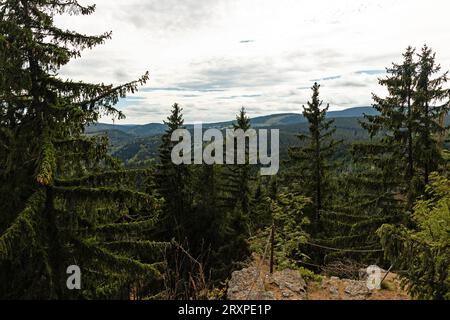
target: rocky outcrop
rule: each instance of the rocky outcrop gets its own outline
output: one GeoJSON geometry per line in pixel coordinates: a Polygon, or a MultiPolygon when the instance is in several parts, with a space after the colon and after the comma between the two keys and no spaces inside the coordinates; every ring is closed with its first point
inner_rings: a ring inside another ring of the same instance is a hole
{"type": "Polygon", "coordinates": [[[276,271],[272,276],[268,271],[268,266],[251,266],[242,270],[234,272],[228,284],[227,298],[230,300],[405,300],[409,299],[409,295],[401,287],[398,279],[395,274],[389,274],[385,281],[389,289],[376,290],[370,291],[363,276],[361,280],[341,279],[337,277],[328,277],[324,276],[320,282],[313,281],[306,283],[299,271],[288,269],[281,271],[276,271]]]}
{"type": "Polygon", "coordinates": [[[365,300],[369,298],[370,292],[365,281],[345,279],[340,279],[336,277],[329,278],[323,278],[321,285],[321,289],[330,294],[329,299],[336,300],[365,300]]]}
{"type": "Polygon", "coordinates": [[[305,300],[307,296],[307,285],[306,283],[298,271],[290,270],[291,269],[286,269],[280,272],[276,272],[272,275],[267,276],[267,278],[269,285],[268,289],[272,288],[274,292],[280,291],[282,300],[305,300]]]}
{"type": "Polygon", "coordinates": [[[242,270],[233,272],[231,279],[228,284],[227,296],[229,300],[272,300],[275,298],[268,293],[267,293],[264,286],[264,282],[261,276],[256,267],[250,267],[242,270]]]}
{"type": "Polygon", "coordinates": [[[227,296],[229,300],[305,300],[307,295],[306,288],[306,283],[298,271],[291,270],[287,269],[282,271],[276,272],[272,275],[264,271],[260,271],[255,267],[250,267],[233,273],[228,285],[227,296]]]}

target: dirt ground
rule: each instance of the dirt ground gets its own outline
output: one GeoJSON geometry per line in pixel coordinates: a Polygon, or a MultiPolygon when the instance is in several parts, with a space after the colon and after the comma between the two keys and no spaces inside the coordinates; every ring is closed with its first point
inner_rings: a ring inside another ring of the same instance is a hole
{"type": "Polygon", "coordinates": [[[377,290],[369,291],[367,295],[362,296],[358,296],[354,298],[350,297],[345,291],[348,284],[348,279],[333,279],[325,277],[321,283],[317,282],[308,282],[308,287],[307,294],[308,300],[409,300],[411,299],[409,295],[405,290],[401,288],[400,282],[397,275],[393,274],[388,274],[382,285],[382,290],[377,290]],[[337,294],[334,290],[330,290],[330,285],[323,285],[324,282],[329,283],[337,289],[337,294]]]}

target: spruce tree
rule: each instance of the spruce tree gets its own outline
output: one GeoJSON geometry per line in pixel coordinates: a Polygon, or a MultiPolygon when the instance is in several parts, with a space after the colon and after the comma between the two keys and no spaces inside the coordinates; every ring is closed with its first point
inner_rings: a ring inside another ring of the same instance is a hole
{"type": "Polygon", "coordinates": [[[160,275],[157,253],[166,245],[152,241],[150,236],[159,212],[160,201],[146,190],[143,180],[150,176],[150,172],[125,172],[107,155],[106,141],[84,137],[83,132],[87,125],[97,122],[101,115],[123,118],[122,114],[113,107],[119,99],[147,81],[148,73],[137,81],[118,86],[61,80],[57,71],[72,59],[80,56],[82,50],[104,43],[111,35],[90,36],[58,28],[54,23],[54,16],[63,13],[89,15],[94,12],[95,6],[82,6],[76,1],[36,0],[8,0],[0,2],[0,131],[2,154],[0,158],[1,211],[0,226],[0,298],[35,298],[44,299],[67,298],[119,298],[142,297],[154,293],[152,284],[160,275]],[[66,286],[66,267],[78,264],[82,273],[82,287],[80,291],[69,291],[66,286]]]}
{"type": "MultiPolygon", "coordinates": [[[[388,96],[383,98],[374,94],[373,98],[375,102],[374,107],[379,113],[378,115],[371,115],[365,116],[366,121],[362,123],[363,128],[369,132],[371,138],[375,138],[382,137],[379,142],[374,142],[379,145],[372,144],[373,150],[380,155],[390,158],[390,168],[386,165],[386,169],[391,171],[392,177],[398,179],[398,186],[406,196],[406,200],[408,208],[412,208],[412,203],[417,194],[416,167],[414,149],[416,136],[417,120],[417,115],[414,111],[414,94],[416,85],[417,71],[417,64],[414,60],[415,50],[409,46],[403,56],[403,62],[400,64],[393,63],[391,68],[387,68],[388,77],[379,80],[379,84],[387,88],[388,96]]],[[[363,151],[370,154],[372,150],[366,149],[363,151]]]]}
{"type": "MultiPolygon", "coordinates": [[[[224,234],[225,242],[221,248],[220,253],[224,258],[224,260],[229,262],[230,269],[234,268],[236,264],[247,258],[249,254],[247,241],[249,234],[249,222],[251,195],[250,183],[253,178],[252,167],[249,163],[249,150],[248,139],[246,139],[245,148],[245,164],[228,164],[222,167],[219,184],[220,196],[219,198],[221,206],[226,213],[224,234]]],[[[242,130],[245,132],[251,128],[251,122],[244,108],[241,109],[233,126],[233,130],[242,130]]],[[[234,159],[237,160],[237,139],[234,140],[234,159]]]]}
{"type": "Polygon", "coordinates": [[[257,185],[253,194],[250,202],[249,227],[251,236],[258,232],[262,229],[266,228],[272,224],[272,216],[270,208],[270,200],[276,198],[276,191],[274,193],[267,189],[263,183],[267,183],[267,179],[263,182],[263,178],[259,178],[257,185]]]}
{"type": "Polygon", "coordinates": [[[393,64],[392,68],[387,69],[388,76],[380,80],[380,84],[388,89],[388,97],[380,98],[374,94],[375,108],[379,115],[367,116],[362,125],[370,133],[371,141],[355,144],[352,151],[355,163],[352,171],[343,175],[340,190],[344,191],[341,203],[336,206],[333,211],[326,214],[331,236],[324,244],[341,248],[367,249],[367,253],[359,252],[338,252],[330,254],[326,258],[348,257],[369,263],[384,263],[383,256],[379,251],[379,241],[376,231],[384,224],[399,225],[412,223],[411,216],[415,199],[424,193],[424,187],[430,172],[437,170],[443,159],[439,149],[439,138],[446,130],[440,118],[448,113],[448,91],[441,87],[446,81],[446,75],[434,76],[440,70],[434,61],[434,54],[425,46],[417,62],[414,48],[409,47],[404,54],[402,64],[393,64]]]}
{"type": "Polygon", "coordinates": [[[335,262],[351,261],[368,265],[372,264],[383,265],[384,261],[379,239],[376,232],[380,226],[386,223],[397,224],[403,222],[403,207],[393,191],[396,185],[388,174],[379,169],[375,165],[361,164],[366,162],[378,164],[383,161],[369,155],[365,160],[356,157],[358,165],[350,172],[341,173],[338,184],[339,195],[332,207],[323,212],[322,221],[325,232],[321,239],[315,239],[316,244],[334,249],[323,249],[325,264],[331,264],[335,262]]]}
{"type": "MultiPolygon", "coordinates": [[[[251,194],[250,191],[251,169],[249,162],[249,148],[248,141],[246,138],[245,149],[245,164],[227,165],[227,169],[224,173],[227,175],[225,179],[226,183],[225,190],[229,192],[230,195],[229,202],[231,206],[238,206],[243,215],[247,217],[249,212],[250,198],[251,194]]],[[[241,108],[240,113],[236,116],[236,120],[233,126],[234,130],[242,130],[246,133],[251,127],[251,123],[250,119],[247,115],[245,108],[241,108]]],[[[234,156],[237,160],[237,139],[235,139],[234,146],[234,156]]]]}
{"type": "Polygon", "coordinates": [[[186,237],[187,228],[187,224],[190,218],[192,202],[192,193],[190,184],[191,174],[189,167],[184,164],[177,165],[172,162],[172,151],[177,142],[172,141],[172,136],[173,132],[179,129],[184,129],[184,121],[181,107],[176,102],[172,107],[171,113],[164,123],[167,127],[165,134],[162,137],[162,142],[159,149],[160,162],[157,169],[157,185],[159,194],[164,198],[164,218],[162,222],[164,225],[162,228],[166,234],[165,236],[170,240],[173,236],[178,242],[183,243],[186,237]]]}
{"type": "Polygon", "coordinates": [[[400,275],[405,287],[413,297],[419,299],[450,300],[450,180],[446,177],[434,173],[430,175],[430,183],[426,188],[427,197],[416,201],[413,218],[415,222],[415,228],[385,224],[378,231],[386,256],[393,265],[395,269],[404,270],[400,275]]]}
{"type": "Polygon", "coordinates": [[[228,224],[227,207],[223,201],[221,186],[221,178],[222,174],[220,166],[214,165],[203,164],[194,166],[195,170],[193,212],[189,223],[190,237],[189,246],[192,252],[204,265],[204,269],[206,274],[210,275],[210,280],[212,285],[220,284],[220,281],[228,277],[233,267],[234,257],[226,254],[223,248],[228,246],[230,242],[228,235],[229,231],[228,224]]]}
{"type": "Polygon", "coordinates": [[[326,119],[326,114],[330,106],[322,107],[323,103],[320,99],[319,94],[320,85],[315,83],[312,89],[313,93],[312,98],[303,109],[303,115],[308,120],[309,126],[309,132],[306,134],[299,134],[298,138],[303,142],[303,146],[299,147],[292,147],[289,151],[290,157],[296,164],[294,167],[296,172],[295,174],[299,179],[296,183],[297,188],[301,188],[304,195],[311,198],[312,202],[312,226],[318,233],[320,230],[320,223],[322,211],[330,205],[331,197],[331,176],[330,176],[332,164],[331,159],[335,151],[336,147],[340,142],[333,139],[333,135],[336,129],[333,126],[334,120],[330,120],[326,119]]]}
{"type": "Polygon", "coordinates": [[[407,202],[413,200],[416,166],[414,160],[414,130],[416,125],[413,104],[417,66],[414,60],[414,49],[409,47],[403,56],[405,60],[400,64],[395,64],[387,69],[388,77],[379,80],[380,85],[385,86],[388,92],[388,96],[384,98],[373,95],[375,103],[374,108],[379,112],[375,115],[367,115],[361,123],[362,127],[368,131],[371,141],[355,143],[351,150],[354,163],[351,170],[341,176],[339,189],[341,194],[339,200],[332,209],[323,214],[328,235],[326,239],[321,239],[318,243],[325,246],[340,249],[336,251],[327,251],[325,257],[325,262],[330,263],[336,260],[352,259],[359,262],[380,264],[383,262],[376,230],[385,223],[397,224],[401,222],[408,222],[403,213],[407,202]]]}
{"type": "Polygon", "coordinates": [[[375,156],[379,160],[371,163],[390,177],[393,188],[390,192],[397,192],[397,198],[403,199],[408,210],[412,211],[413,202],[418,196],[422,195],[430,173],[438,168],[438,164],[442,162],[442,156],[439,150],[438,139],[447,129],[440,120],[449,111],[449,90],[442,87],[447,80],[447,73],[436,75],[440,70],[440,66],[435,63],[435,56],[429,48],[425,46],[422,50],[418,63],[415,58],[415,50],[409,46],[403,56],[402,64],[395,64],[387,70],[388,76],[384,79],[380,79],[379,83],[388,89],[388,94],[384,99],[374,94],[375,108],[379,113],[378,115],[366,116],[366,121],[362,122],[362,126],[369,132],[373,142],[365,146],[360,144],[360,154],[372,155],[372,160],[375,156]]]}
{"type": "Polygon", "coordinates": [[[448,71],[442,74],[438,74],[441,70],[441,66],[435,62],[436,55],[432,50],[425,45],[422,49],[419,55],[416,90],[414,97],[414,107],[417,114],[417,140],[415,144],[415,156],[418,160],[417,166],[420,168],[422,177],[422,185],[421,192],[429,182],[429,178],[430,174],[438,169],[443,160],[440,150],[439,138],[444,135],[448,129],[441,120],[442,117],[447,115],[450,108],[450,90],[442,87],[448,80],[448,71]]]}

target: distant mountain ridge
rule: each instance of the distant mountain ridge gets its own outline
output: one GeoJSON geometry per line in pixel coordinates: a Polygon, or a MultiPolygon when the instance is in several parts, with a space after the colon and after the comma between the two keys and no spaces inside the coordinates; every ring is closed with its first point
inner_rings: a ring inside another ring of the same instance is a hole
{"type": "MultiPolygon", "coordinates": [[[[120,132],[123,132],[123,139],[132,137],[139,138],[143,138],[163,134],[166,128],[165,124],[157,123],[151,123],[143,125],[121,125],[98,123],[87,128],[86,133],[89,134],[109,133],[113,131],[115,137],[120,139],[120,132]]],[[[276,114],[252,118],[251,121],[252,127],[256,128],[267,127],[274,127],[306,123],[306,121],[302,114],[292,113],[285,113],[283,114],[276,114]]],[[[338,111],[331,111],[327,113],[328,118],[362,118],[364,114],[371,115],[377,114],[377,111],[371,107],[356,107],[338,111]]],[[[234,121],[225,121],[227,122],[207,123],[203,124],[203,128],[217,128],[221,129],[226,128],[232,125],[234,121]]],[[[187,129],[193,128],[193,124],[186,124],[187,129]]]]}
{"type": "MultiPolygon", "coordinates": [[[[152,123],[144,125],[120,125],[102,124],[100,123],[87,128],[86,133],[89,136],[94,136],[103,135],[109,137],[109,148],[111,155],[120,160],[128,167],[133,168],[145,167],[158,162],[159,148],[161,141],[161,135],[165,132],[166,128],[165,124],[156,123],[152,123]]],[[[297,136],[300,133],[308,132],[309,126],[306,120],[301,114],[289,113],[256,117],[251,120],[253,128],[280,129],[280,154],[281,160],[288,159],[288,149],[293,146],[297,146],[301,143],[297,136]]],[[[335,123],[336,131],[334,135],[335,139],[344,141],[337,151],[337,156],[340,157],[348,155],[348,149],[353,142],[358,142],[366,141],[369,137],[368,132],[361,127],[360,121],[364,114],[369,115],[376,115],[377,111],[371,107],[359,107],[338,111],[330,111],[327,118],[335,118],[335,123]]],[[[234,121],[226,121],[228,122],[208,123],[202,125],[206,129],[211,128],[224,129],[230,127],[234,121]]],[[[191,130],[194,126],[190,124],[185,126],[191,130]]],[[[446,124],[450,126],[450,118],[447,118],[446,124]]]]}

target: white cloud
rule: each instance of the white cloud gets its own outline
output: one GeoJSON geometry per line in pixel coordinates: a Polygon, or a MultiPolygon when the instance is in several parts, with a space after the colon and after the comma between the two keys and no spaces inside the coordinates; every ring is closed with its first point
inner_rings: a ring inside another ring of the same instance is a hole
{"type": "Polygon", "coordinates": [[[304,0],[163,0],[83,0],[82,3],[97,2],[97,13],[90,17],[57,17],[58,24],[87,33],[100,33],[113,30],[113,39],[104,45],[84,54],[83,58],[69,64],[60,72],[63,76],[90,81],[118,83],[135,79],[146,70],[150,71],[151,79],[146,89],[137,94],[140,100],[131,99],[118,105],[128,117],[123,123],[161,122],[173,103],[177,102],[184,106],[187,122],[230,120],[242,105],[248,106],[252,116],[298,110],[309,98],[310,90],[301,89],[312,86],[312,79],[338,78],[321,81],[323,101],[331,103],[331,110],[371,104],[371,92],[381,92],[376,80],[379,74],[357,73],[362,70],[379,70],[402,58],[401,54],[408,45],[421,47],[425,42],[436,50],[444,70],[450,69],[450,46],[447,35],[450,23],[447,17],[450,7],[448,0],[434,0],[432,4],[419,0],[375,0],[371,1],[351,0],[317,0],[313,2],[304,0]]]}

